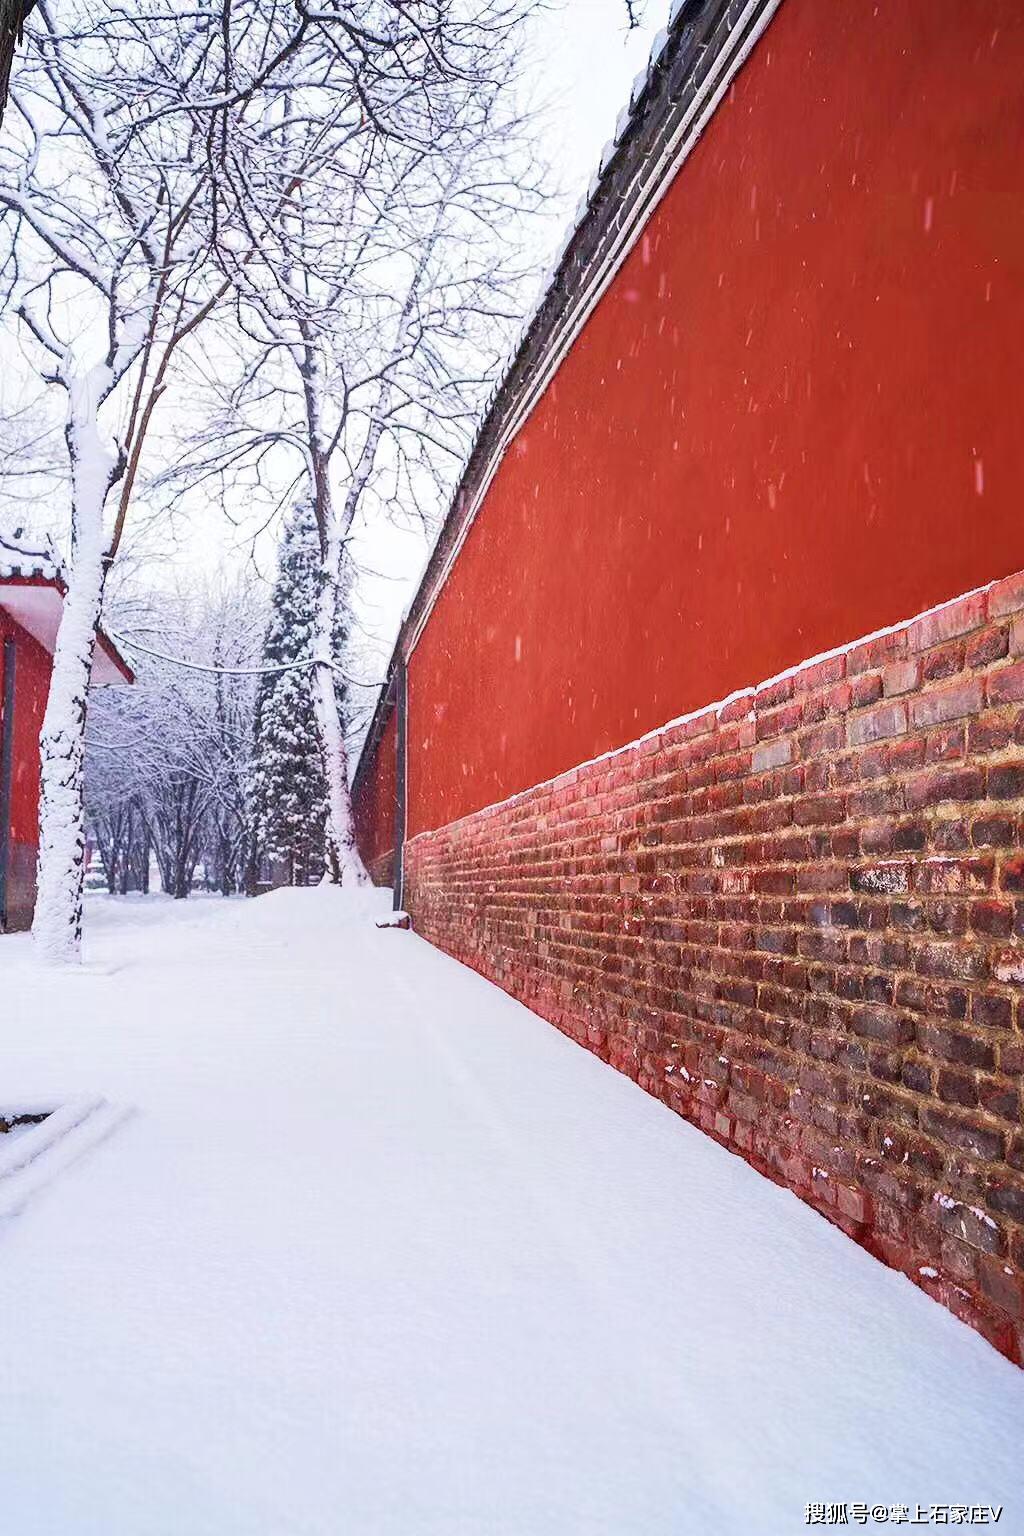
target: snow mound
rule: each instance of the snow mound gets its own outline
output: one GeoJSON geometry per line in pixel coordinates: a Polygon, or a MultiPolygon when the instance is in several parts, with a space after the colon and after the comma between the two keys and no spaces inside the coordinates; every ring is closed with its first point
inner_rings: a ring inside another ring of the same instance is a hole
{"type": "Polygon", "coordinates": [[[371,886],[346,888],[322,884],[306,888],[283,887],[242,903],[231,904],[229,921],[248,934],[260,933],[279,934],[301,927],[306,933],[329,933],[340,927],[362,924],[390,913],[392,902],[391,889],[371,886]]]}

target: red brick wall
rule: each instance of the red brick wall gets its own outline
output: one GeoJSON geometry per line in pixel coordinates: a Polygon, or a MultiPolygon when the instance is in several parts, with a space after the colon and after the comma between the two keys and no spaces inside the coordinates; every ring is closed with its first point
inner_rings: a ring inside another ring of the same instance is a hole
{"type": "Polygon", "coordinates": [[[507,801],[415,838],[407,846],[407,902],[419,933],[483,973],[803,1199],[1024,1364],[1024,1134],[1021,1127],[1024,1003],[1024,573],[707,711],[507,801]]]}
{"type": "Polygon", "coordinates": [[[367,868],[373,884],[377,886],[393,886],[395,878],[394,852],[390,850],[388,852],[368,862],[367,868]]]}

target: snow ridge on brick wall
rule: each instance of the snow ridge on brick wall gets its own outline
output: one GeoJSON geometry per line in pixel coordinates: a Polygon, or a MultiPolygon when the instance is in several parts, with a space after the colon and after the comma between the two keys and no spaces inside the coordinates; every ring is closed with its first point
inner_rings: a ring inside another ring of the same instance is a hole
{"type": "Polygon", "coordinates": [[[616,752],[407,844],[405,898],[418,932],[493,980],[825,1215],[976,1328],[1009,1357],[1024,1364],[1024,992],[1024,577],[1021,573],[833,652],[671,724],[616,752]]]}

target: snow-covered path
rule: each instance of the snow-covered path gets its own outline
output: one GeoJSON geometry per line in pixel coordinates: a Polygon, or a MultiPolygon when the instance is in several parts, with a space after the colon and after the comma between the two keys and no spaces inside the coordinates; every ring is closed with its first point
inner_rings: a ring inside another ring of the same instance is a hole
{"type": "Polygon", "coordinates": [[[285,1536],[634,1536],[797,1533],[809,1502],[1004,1504],[999,1529],[1024,1533],[1024,1377],[960,1324],[811,1213],[501,993],[406,932],[376,930],[354,898],[318,891],[281,893],[254,903],[91,902],[93,971],[65,978],[29,970],[25,940],[1,940],[0,1103],[94,1092],[136,1106],[136,1115],[0,1227],[0,1505],[5,1527],[32,1536],[285,1536]]]}

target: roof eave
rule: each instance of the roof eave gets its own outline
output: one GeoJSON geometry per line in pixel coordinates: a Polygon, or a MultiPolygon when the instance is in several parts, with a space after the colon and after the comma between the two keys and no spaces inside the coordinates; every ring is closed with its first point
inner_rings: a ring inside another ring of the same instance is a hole
{"type": "MultiPolygon", "coordinates": [[[[63,605],[68,590],[62,575],[59,571],[54,574],[16,574],[0,577],[0,588],[31,589],[55,592],[63,605]]],[[[96,626],[97,645],[109,664],[120,676],[120,681],[130,685],[135,683],[135,673],[101,626],[96,626]]],[[[95,680],[97,686],[119,686],[118,679],[108,678],[95,680]]],[[[34,635],[34,639],[52,656],[53,651],[44,638],[34,635]]],[[[12,610],[11,617],[16,624],[25,629],[24,619],[12,610]]],[[[5,608],[2,595],[0,589],[0,608],[5,608]]],[[[32,629],[26,629],[27,633],[32,634],[32,629]]]]}

